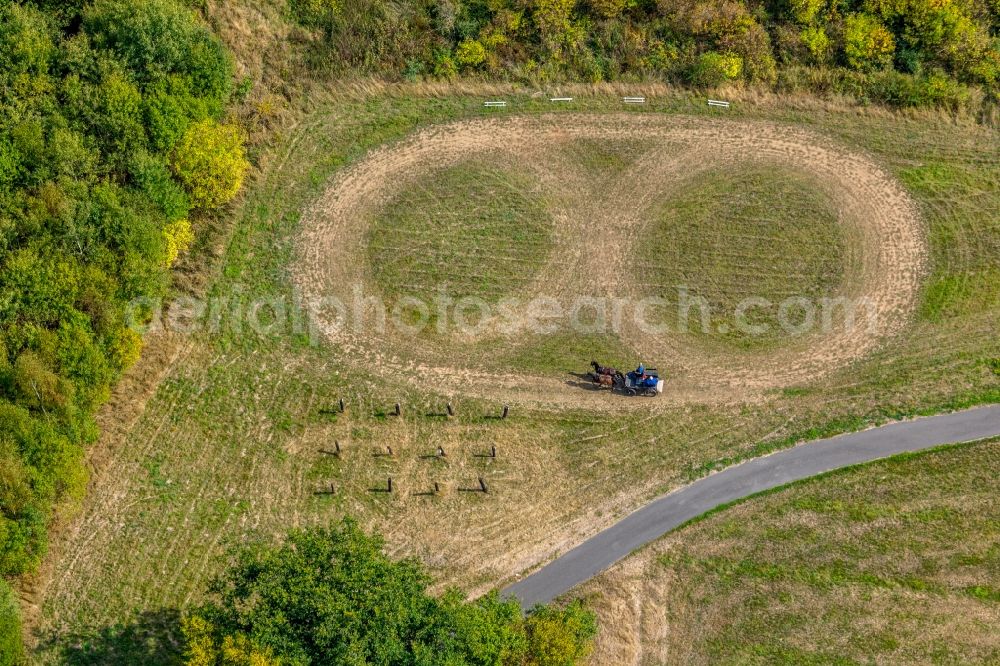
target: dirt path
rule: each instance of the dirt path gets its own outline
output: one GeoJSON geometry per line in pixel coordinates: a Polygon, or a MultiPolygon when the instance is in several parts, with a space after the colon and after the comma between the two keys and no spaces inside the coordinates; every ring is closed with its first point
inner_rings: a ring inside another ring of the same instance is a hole
{"type": "MultiPolygon", "coordinates": [[[[583,295],[637,298],[624,267],[652,206],[667,199],[675,187],[710,169],[764,162],[812,174],[835,203],[858,260],[846,277],[842,295],[864,303],[857,324],[808,334],[775,351],[721,353],[703,348],[683,334],[645,334],[626,319],[619,334],[646,359],[672,359],[671,385],[662,403],[746,401],[770,389],[812,381],[871,352],[905,327],[914,307],[927,260],[924,231],[914,204],[899,184],[870,158],[850,151],[820,135],[796,127],[759,122],[737,122],[670,116],[614,114],[523,117],[459,122],[427,129],[396,145],[383,147],[338,177],[305,217],[293,278],[306,299],[336,298],[351,303],[354,288],[376,295],[365,260],[365,233],[375,214],[403,187],[425,177],[428,168],[446,167],[467,159],[514,161],[535,173],[541,188],[553,193],[554,245],[549,264],[540,271],[522,299],[542,295],[564,300],[583,295]],[[640,142],[644,152],[626,172],[603,183],[590,182],[552,150],[579,139],[640,142]]],[[[340,326],[329,316],[318,319],[322,332],[345,359],[394,378],[490,398],[594,409],[628,409],[642,401],[609,401],[606,393],[587,392],[562,379],[513,377],[484,371],[463,345],[468,339],[444,340],[438,348],[389,330],[380,332],[340,326]]],[[[489,330],[481,335],[499,345],[516,346],[518,337],[489,330]]]]}

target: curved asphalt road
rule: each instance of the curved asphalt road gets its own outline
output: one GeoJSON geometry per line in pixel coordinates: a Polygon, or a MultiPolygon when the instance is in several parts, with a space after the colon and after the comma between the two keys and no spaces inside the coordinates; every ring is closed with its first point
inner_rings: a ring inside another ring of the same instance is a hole
{"type": "Polygon", "coordinates": [[[825,472],[906,452],[918,451],[944,444],[964,442],[1000,435],[1000,404],[902,422],[859,432],[811,442],[742,463],[706,477],[653,501],[501,592],[502,597],[516,597],[526,611],[538,603],[546,603],[599,573],[637,549],[692,519],[728,502],[825,472]]]}

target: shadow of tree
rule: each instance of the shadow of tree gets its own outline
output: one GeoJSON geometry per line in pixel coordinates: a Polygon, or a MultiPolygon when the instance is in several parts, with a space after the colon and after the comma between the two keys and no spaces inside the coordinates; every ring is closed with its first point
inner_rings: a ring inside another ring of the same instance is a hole
{"type": "Polygon", "coordinates": [[[183,663],[183,643],[180,633],[180,612],[175,609],[160,609],[143,613],[131,623],[115,625],[90,632],[51,635],[41,642],[40,649],[58,658],[58,662],[72,666],[110,665],[176,666],[183,663]]]}

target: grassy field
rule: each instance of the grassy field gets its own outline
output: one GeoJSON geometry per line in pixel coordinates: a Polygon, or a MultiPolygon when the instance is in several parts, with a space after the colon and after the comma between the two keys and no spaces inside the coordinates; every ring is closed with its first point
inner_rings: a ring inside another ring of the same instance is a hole
{"type": "MultiPolygon", "coordinates": [[[[743,298],[758,297],[776,303],[793,296],[816,298],[837,296],[847,268],[846,231],[838,223],[837,209],[814,179],[779,165],[755,165],[739,171],[718,170],[690,180],[659,206],[640,241],[642,274],[637,277],[644,293],[661,296],[676,310],[679,285],[687,288],[692,298],[705,298],[713,310],[708,337],[742,347],[776,344],[788,335],[781,330],[774,310],[750,309],[745,323],[769,329],[763,335],[752,335],[738,328],[732,314],[743,298]]],[[[692,318],[688,332],[705,337],[699,321],[692,318]]]]}
{"type": "MultiPolygon", "coordinates": [[[[732,117],[798,123],[870,154],[905,183],[921,205],[931,249],[930,275],[917,320],[900,336],[862,361],[817,383],[783,388],[758,401],[726,405],[648,403],[648,410],[559,408],[529,402],[512,404],[511,419],[497,420],[500,403],[439,393],[432,381],[421,387],[393,384],[340,361],[345,350],[310,345],[303,334],[282,326],[264,336],[229,328],[153,340],[165,377],[136,418],[108,428],[93,488],[76,523],[61,536],[47,566],[34,623],[39,663],[101,661],[93,656],[169,654],[174,640],[155,631],[170,616],[198,601],[209,578],[223,567],[229,547],[250,539],[273,539],[292,525],[323,523],[348,512],[384,534],[393,553],[419,556],[435,569],[440,581],[483,591],[558,553],[653,496],[729,463],[814,437],[906,415],[1000,399],[1000,299],[1000,137],[986,129],[927,118],[735,103],[732,117]],[[346,414],[327,414],[341,396],[348,402],[346,414]],[[323,454],[336,440],[345,451],[339,459],[323,454]],[[458,415],[450,420],[441,414],[450,399],[458,415]],[[403,418],[387,415],[396,401],[404,406],[403,418]],[[445,460],[431,456],[439,444],[448,451],[445,460]],[[391,475],[397,492],[380,492],[391,475]],[[491,492],[473,492],[482,476],[491,492]],[[444,491],[428,495],[436,480],[444,491]],[[484,456],[495,445],[497,458],[484,456]]],[[[428,125],[484,114],[479,96],[423,96],[404,90],[321,99],[263,159],[263,167],[240,209],[208,293],[242,303],[260,297],[291,294],[290,267],[303,210],[321,193],[329,177],[370,150],[428,125]]],[[[592,355],[628,364],[630,353],[612,338],[524,340],[508,361],[541,372],[584,371],[592,355]]],[[[702,100],[680,95],[654,99],[641,113],[706,114],[702,100]]],[[[520,220],[513,211],[491,211],[486,177],[468,184],[483,197],[483,229],[520,220]]],[[[630,153],[583,145],[570,150],[599,169],[630,153]]],[[[568,110],[621,110],[618,97],[581,93],[568,110]]],[[[528,114],[552,111],[544,100],[518,95],[509,107],[528,114]]],[[[835,282],[836,269],[810,260],[814,283],[835,282]]],[[[508,279],[485,270],[469,289],[508,279]]],[[[771,264],[754,264],[761,280],[772,280],[771,264]]],[[[803,211],[822,204],[801,194],[803,211]]],[[[132,374],[149,372],[150,356],[132,374]]],[[[473,243],[500,244],[484,236],[473,243]]],[[[441,256],[457,250],[441,244],[441,256]]],[[[417,216],[399,223],[421,224],[417,216]]]]}
{"type": "Polygon", "coordinates": [[[603,621],[595,663],[689,664],[726,662],[747,664],[996,663],[1000,658],[1000,585],[1000,502],[993,488],[1000,471],[1000,440],[897,458],[811,480],[745,502],[676,531],[583,587],[603,621]]]}

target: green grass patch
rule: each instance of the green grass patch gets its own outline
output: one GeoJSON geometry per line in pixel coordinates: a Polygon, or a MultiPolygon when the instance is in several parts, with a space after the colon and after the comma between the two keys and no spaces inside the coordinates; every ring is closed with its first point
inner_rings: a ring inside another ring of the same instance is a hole
{"type": "MultiPolygon", "coordinates": [[[[641,240],[640,253],[644,274],[642,279],[644,292],[665,298],[674,310],[687,299],[690,304],[704,298],[711,310],[707,335],[738,347],[753,348],[773,343],[789,336],[779,327],[778,304],[791,296],[813,298],[836,295],[844,277],[845,238],[837,220],[837,210],[826,194],[810,178],[780,167],[756,166],[735,170],[713,171],[703,174],[660,205],[641,240]],[[742,319],[736,316],[738,306],[748,298],[766,299],[774,305],[747,308],[742,319]],[[756,334],[740,329],[740,321],[754,327],[767,327],[756,334]]],[[[688,330],[698,336],[704,335],[701,307],[693,305],[689,311],[688,330]]],[[[798,309],[789,310],[789,319],[794,325],[802,315],[798,309]]]]}
{"type": "Polygon", "coordinates": [[[635,164],[646,148],[642,142],[623,140],[605,140],[601,141],[588,138],[576,138],[560,152],[589,174],[609,179],[619,175],[627,169],[635,164]]]}
{"type": "Polygon", "coordinates": [[[469,161],[427,175],[395,196],[375,219],[368,233],[368,262],[375,281],[386,297],[412,296],[430,304],[443,292],[452,298],[475,297],[493,304],[505,295],[519,292],[534,276],[544,263],[551,245],[551,219],[546,210],[546,204],[527,175],[510,168],[500,168],[469,161]]]}
{"type": "Polygon", "coordinates": [[[518,348],[508,362],[512,366],[534,374],[569,372],[586,372],[590,371],[589,362],[594,359],[603,365],[615,367],[623,371],[630,369],[636,362],[636,354],[617,337],[612,335],[579,335],[568,333],[561,333],[545,336],[537,336],[518,348]]]}

